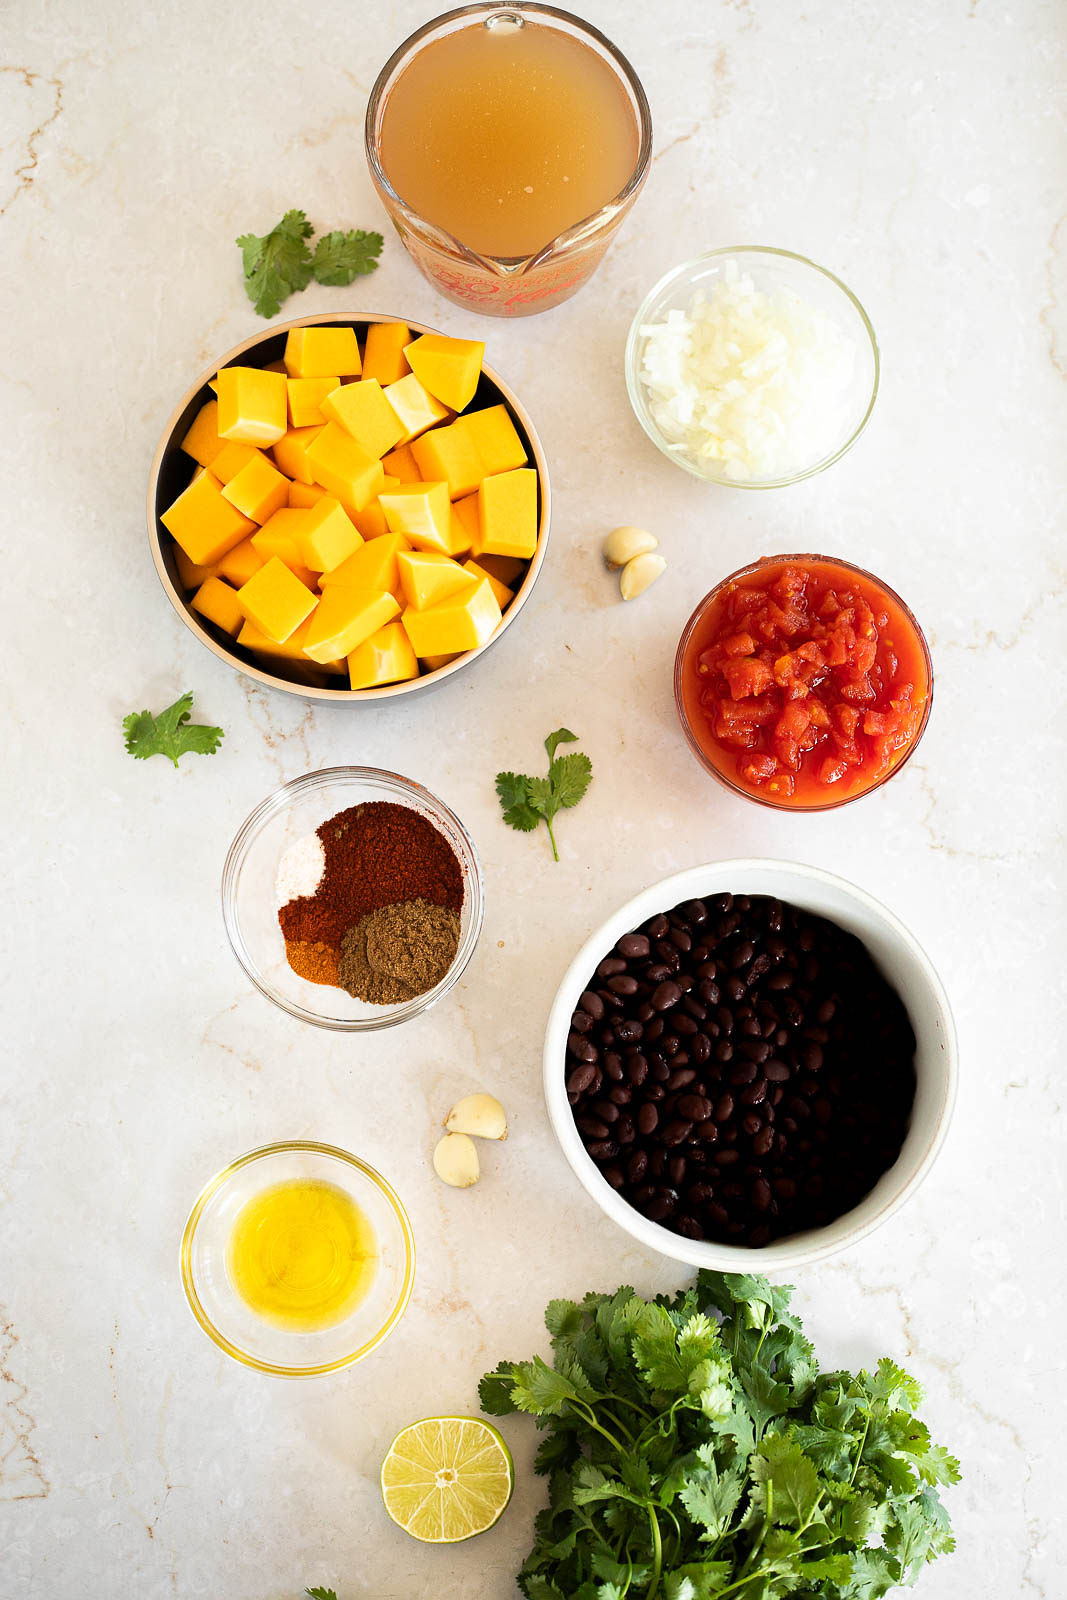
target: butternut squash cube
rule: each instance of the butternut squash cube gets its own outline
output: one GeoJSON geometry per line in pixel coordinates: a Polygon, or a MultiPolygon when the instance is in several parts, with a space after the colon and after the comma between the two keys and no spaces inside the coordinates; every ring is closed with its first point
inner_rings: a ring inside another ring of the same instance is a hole
{"type": "Polygon", "coordinates": [[[218,565],[218,575],[224,578],[236,588],[240,588],[257,571],[265,564],[266,557],[257,551],[250,538],[246,538],[223,556],[218,565]]]}
{"type": "Polygon", "coordinates": [[[285,371],[290,378],[308,378],[335,375],[342,377],[358,376],[362,370],[358,345],[354,330],[349,327],[327,326],[306,326],[291,329],[287,336],[284,360],[285,371]]]}
{"type": "Polygon", "coordinates": [[[404,433],[400,441],[401,447],[450,416],[448,408],[442,405],[427,391],[414,374],[409,374],[383,389],[384,396],[403,424],[404,433]]]}
{"type": "Polygon", "coordinates": [[[303,564],[314,572],[328,571],[338,566],[362,546],[363,539],[336,499],[326,496],[304,514],[305,520],[298,535],[303,564]]]}
{"type": "Polygon", "coordinates": [[[261,526],[278,510],[288,504],[289,480],[258,450],[254,457],[223,486],[222,493],[238,510],[261,526]]]}
{"type": "Polygon", "coordinates": [[[394,619],[362,642],[347,658],[351,689],[364,689],[418,677],[418,662],[402,624],[394,619]]]}
{"type": "Polygon", "coordinates": [[[311,426],[303,429],[290,429],[273,447],[273,457],[279,469],[291,479],[309,485],[313,482],[311,468],[307,461],[307,450],[322,431],[322,426],[311,426]]]}
{"type": "Polygon", "coordinates": [[[473,398],[478,385],[485,349],[484,342],[458,339],[436,334],[425,334],[406,347],[405,354],[412,371],[429,392],[453,411],[460,412],[473,398]]]}
{"type": "Polygon", "coordinates": [[[421,658],[453,654],[477,648],[487,642],[501,621],[501,613],[487,578],[420,612],[409,606],[404,612],[401,619],[417,656],[421,658]]]}
{"type": "Polygon", "coordinates": [[[382,463],[385,473],[401,482],[421,482],[421,475],[409,445],[402,444],[383,458],[382,463]]]}
{"type": "Polygon", "coordinates": [[[392,593],[367,591],[339,585],[329,587],[323,592],[304,643],[304,652],[310,659],[323,663],[348,655],[360,644],[397,615],[401,607],[392,593]]]}
{"type": "Polygon", "coordinates": [[[337,423],[347,432],[365,455],[378,460],[402,440],[405,426],[386,397],[380,383],[372,379],[337,387],[322,400],[321,409],[327,420],[337,423]]]}
{"type": "Polygon", "coordinates": [[[326,495],[326,491],[320,486],[316,484],[307,484],[294,480],[289,483],[288,500],[289,508],[305,509],[314,505],[326,495]]]}
{"type": "Polygon", "coordinates": [[[272,556],[259,571],[236,593],[245,617],[269,638],[279,643],[284,642],[315,609],[318,603],[315,596],[278,557],[272,556]]]}
{"type": "Polygon", "coordinates": [[[378,497],[390,531],[403,533],[415,548],[435,551],[447,555],[453,554],[453,536],[451,526],[451,507],[446,483],[401,484],[378,497]]]}
{"type": "Polygon", "coordinates": [[[410,371],[403,349],[412,339],[410,329],[402,323],[376,323],[369,326],[367,331],[363,362],[363,378],[376,379],[383,387],[400,379],[410,371]]]}
{"type": "Polygon", "coordinates": [[[281,508],[256,532],[251,536],[250,543],[265,561],[275,555],[291,568],[306,566],[303,556],[302,537],[309,525],[307,520],[312,512],[310,508],[281,508]]]}
{"type": "Polygon", "coordinates": [[[182,440],[180,448],[202,467],[210,467],[225,443],[218,436],[218,401],[209,401],[203,405],[182,440]]]}
{"type": "Polygon", "coordinates": [[[475,578],[485,578],[490,584],[493,593],[503,613],[514,597],[514,591],[496,578],[479,563],[473,559],[468,559],[463,564],[463,570],[475,578]]]}
{"type": "Polygon", "coordinates": [[[245,620],[236,591],[227,583],[216,576],[206,580],[197,591],[191,602],[192,609],[207,618],[233,637],[238,634],[245,620]]]}
{"type": "Polygon", "coordinates": [[[221,369],[218,374],[218,430],[220,438],[262,446],[272,445],[285,434],[287,425],[286,379],[283,374],[255,368],[233,366],[221,369]]]}
{"type": "Polygon", "coordinates": [[[211,471],[221,484],[226,485],[253,460],[264,458],[264,452],[254,446],[238,442],[224,444],[211,466],[211,471]]]}
{"type": "Polygon", "coordinates": [[[334,586],[345,586],[372,592],[390,592],[399,599],[401,592],[398,560],[399,554],[411,548],[403,534],[388,534],[366,542],[342,563],[330,571],[323,573],[318,585],[323,592],[334,586]]]}
{"type": "Polygon", "coordinates": [[[309,616],[285,641],[274,641],[251,622],[246,621],[235,641],[271,660],[299,661],[304,666],[308,659],[304,654],[303,646],[311,620],[309,616]]]}
{"type": "Polygon", "coordinates": [[[447,482],[449,495],[453,499],[468,495],[476,490],[484,474],[476,445],[460,425],[466,419],[459,418],[453,423],[435,428],[413,440],[409,446],[422,480],[447,482]]]}
{"type": "Polygon", "coordinates": [[[340,376],[333,375],[307,378],[288,378],[287,383],[287,401],[290,426],[294,429],[325,424],[326,419],[321,410],[321,402],[329,392],[340,384],[340,376]]]}
{"type": "Polygon", "coordinates": [[[196,589],[210,577],[218,574],[217,564],[199,565],[191,561],[179,545],[175,551],[175,559],[179,578],[186,589],[196,589]]]}
{"type": "Polygon", "coordinates": [[[190,560],[198,566],[210,566],[245,537],[256,526],[223,497],[219,482],[209,470],[203,470],[161,516],[162,523],[190,560]]]}
{"type": "Polygon", "coordinates": [[[480,535],[480,528],[478,510],[478,494],[476,492],[452,502],[452,532],[453,554],[460,554],[472,549],[480,535]]]}
{"type": "Polygon", "coordinates": [[[484,552],[527,559],[535,553],[537,541],[537,472],[529,467],[485,477],[478,491],[479,519],[479,536],[472,549],[476,557],[484,552]]]}
{"type": "Polygon", "coordinates": [[[413,550],[399,553],[397,560],[402,593],[407,605],[422,610],[445,600],[476,580],[456,562],[447,556],[434,552],[413,550]]]}
{"type": "Polygon", "coordinates": [[[422,658],[423,665],[430,671],[434,671],[448,664],[457,658],[462,652],[434,655],[422,658]]]}
{"type": "Polygon", "coordinates": [[[527,460],[527,453],[506,406],[498,404],[468,414],[456,420],[454,426],[459,428],[462,437],[471,445],[478,457],[483,477],[515,469],[524,465],[527,460]]]}
{"type": "Polygon", "coordinates": [[[527,562],[519,558],[483,553],[477,559],[479,566],[492,577],[513,589],[527,569],[527,562]]]}
{"type": "Polygon", "coordinates": [[[314,480],[340,502],[350,517],[364,509],[379,492],[385,477],[380,460],[368,456],[336,422],[330,421],[321,430],[306,450],[306,462],[314,480]]]}

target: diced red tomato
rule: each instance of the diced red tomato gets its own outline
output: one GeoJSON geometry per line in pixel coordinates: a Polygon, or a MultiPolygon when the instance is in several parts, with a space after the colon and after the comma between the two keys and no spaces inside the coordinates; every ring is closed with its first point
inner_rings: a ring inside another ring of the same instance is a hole
{"type": "Polygon", "coordinates": [[[683,666],[683,698],[693,733],[706,735],[708,756],[743,785],[799,806],[826,803],[828,788],[847,798],[862,792],[899,763],[921,729],[929,694],[927,659],[912,619],[897,602],[870,579],[830,562],[767,562],[725,585],[694,630],[683,666]]]}

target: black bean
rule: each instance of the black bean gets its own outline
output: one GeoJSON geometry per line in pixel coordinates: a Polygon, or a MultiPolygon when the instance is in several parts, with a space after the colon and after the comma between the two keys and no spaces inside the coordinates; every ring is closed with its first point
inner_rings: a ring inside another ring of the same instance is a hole
{"type": "Polygon", "coordinates": [[[707,919],[707,908],[704,902],[698,899],[694,899],[682,903],[678,908],[679,913],[693,926],[701,926],[707,919]]]}
{"type": "Polygon", "coordinates": [[[656,1105],[647,1101],[640,1109],[637,1116],[637,1126],[642,1135],[647,1137],[656,1131],[659,1123],[659,1113],[656,1105]]]}
{"type": "Polygon", "coordinates": [[[778,992],[791,989],[794,981],[793,974],[787,970],[779,970],[772,974],[767,983],[767,989],[778,992]]]}
{"type": "Polygon", "coordinates": [[[613,1127],[613,1134],[620,1145],[631,1145],[636,1137],[636,1130],[632,1117],[624,1114],[613,1127]]]}
{"type": "Polygon", "coordinates": [[[774,1129],[769,1125],[765,1125],[757,1134],[753,1141],[753,1153],[759,1156],[763,1156],[769,1153],[775,1141],[774,1129]]]}
{"type": "Polygon", "coordinates": [[[772,1059],[766,1062],[763,1069],[764,1074],[769,1081],[775,1083],[781,1083],[787,1081],[790,1075],[790,1069],[783,1061],[772,1059]]]}
{"type": "Polygon", "coordinates": [[[681,1095],[677,1107],[679,1115],[694,1123],[703,1123],[711,1118],[713,1109],[712,1102],[705,1097],[698,1094],[681,1095]]]}
{"type": "Polygon", "coordinates": [[[635,1184],[640,1183],[648,1169],[648,1158],[646,1152],[642,1149],[637,1149],[629,1156],[626,1170],[629,1181],[635,1184]]]}
{"type": "Polygon", "coordinates": [[[764,1078],[760,1077],[741,1091],[740,1098],[741,1103],[749,1106],[759,1104],[766,1098],[767,1084],[764,1078]]]}
{"type": "Polygon", "coordinates": [[[644,1090],[644,1094],[646,1101],[653,1102],[657,1102],[661,1101],[665,1098],[666,1092],[662,1083],[654,1081],[646,1083],[644,1090]]]}
{"type": "Polygon", "coordinates": [[[726,1122],[733,1116],[734,1108],[734,1096],[727,1092],[721,1095],[715,1105],[713,1113],[715,1122],[719,1124],[726,1122]]]}
{"type": "Polygon", "coordinates": [[[625,961],[615,957],[607,957],[602,959],[596,968],[596,976],[604,980],[623,972],[626,965],[625,961]]]}
{"type": "Polygon", "coordinates": [[[801,1051],[801,1061],[806,1071],[814,1073],[820,1071],[823,1065],[824,1055],[822,1047],[816,1043],[807,1043],[801,1051]]]}
{"type": "Polygon", "coordinates": [[[608,979],[608,987],[614,994],[626,997],[636,994],[639,986],[637,979],[627,974],[621,974],[608,979]]]}
{"type": "Polygon", "coordinates": [[[712,1052],[711,1041],[707,1034],[699,1032],[693,1036],[689,1045],[691,1058],[698,1066],[707,1062],[710,1058],[712,1052]]]}
{"type": "Polygon", "coordinates": [[[624,1043],[633,1043],[642,1038],[643,1034],[643,1025],[637,1020],[633,1018],[628,1018],[619,1023],[615,1029],[615,1036],[618,1041],[624,1043]]]}
{"type": "Polygon", "coordinates": [[[727,995],[735,1002],[740,1001],[745,992],[744,981],[735,974],[732,974],[725,979],[725,987],[727,995]]]}
{"type": "Polygon", "coordinates": [[[691,1068],[687,1067],[673,1070],[667,1082],[667,1089],[672,1092],[677,1092],[686,1088],[696,1080],[696,1072],[691,1068]]]}
{"type": "Polygon", "coordinates": [[[596,1076],[596,1068],[591,1064],[583,1064],[572,1070],[567,1079],[567,1086],[568,1092],[580,1095],[590,1088],[596,1076]]]}
{"type": "Polygon", "coordinates": [[[728,1074],[729,1082],[734,1086],[741,1086],[752,1083],[758,1073],[758,1068],[755,1062],[743,1060],[733,1066],[728,1074]]]}
{"type": "Polygon", "coordinates": [[[669,920],[665,914],[661,913],[651,919],[645,926],[645,931],[650,939],[661,939],[669,929],[669,920]]]}
{"type": "Polygon", "coordinates": [[[617,1054],[612,1053],[604,1059],[604,1075],[616,1082],[623,1080],[624,1070],[621,1059],[617,1054]]]}
{"type": "Polygon", "coordinates": [[[618,1155],[618,1147],[614,1140],[606,1139],[585,1145],[588,1153],[598,1164],[610,1161],[618,1155]]]}
{"type": "Polygon", "coordinates": [[[624,935],[617,943],[616,948],[620,956],[628,960],[647,958],[650,952],[650,941],[646,935],[634,932],[624,935]]]}
{"type": "Polygon", "coordinates": [[[676,1118],[669,1121],[662,1129],[661,1137],[667,1145],[677,1145],[684,1141],[692,1130],[692,1126],[690,1122],[676,1118]]]}
{"type": "Polygon", "coordinates": [[[590,990],[585,990],[579,998],[579,1007],[596,1021],[602,1020],[604,1013],[604,1004],[598,995],[590,990]]]}
{"type": "Polygon", "coordinates": [[[647,1078],[649,1069],[647,1059],[639,1053],[634,1053],[628,1057],[625,1069],[627,1078],[633,1086],[640,1088],[647,1078]]]}
{"type": "Polygon", "coordinates": [[[609,1130],[607,1125],[594,1116],[584,1116],[576,1119],[578,1129],[590,1140],[605,1140],[608,1136],[609,1130]]]}
{"type": "Polygon", "coordinates": [[[682,991],[674,981],[668,979],[659,984],[651,996],[651,1003],[656,1010],[662,1012],[667,1010],[676,1005],[682,996],[682,991]]]}
{"type": "Polygon", "coordinates": [[[574,1012],[571,1021],[572,1030],[581,1034],[589,1033],[594,1024],[593,1018],[585,1012],[579,1009],[574,1012]]]}
{"type": "Polygon", "coordinates": [[[716,1061],[722,1064],[726,1064],[732,1061],[734,1053],[732,1043],[727,1039],[720,1039],[715,1047],[714,1054],[716,1061]]]}
{"type": "Polygon", "coordinates": [[[772,1046],[762,1039],[746,1039],[741,1041],[739,1048],[742,1054],[755,1063],[762,1063],[772,1056],[772,1046]]]}
{"type": "Polygon", "coordinates": [[[719,1130],[715,1121],[706,1121],[696,1124],[695,1131],[698,1139],[701,1144],[718,1142],[719,1130]]]}
{"type": "Polygon", "coordinates": [[[570,1054],[580,1061],[587,1063],[596,1063],[599,1053],[597,1047],[591,1040],[579,1034],[572,1032],[568,1035],[567,1047],[570,1054]]]}
{"type": "Polygon", "coordinates": [[[629,1104],[632,1098],[632,1088],[626,1084],[617,1084],[608,1091],[608,1099],[617,1106],[624,1106],[629,1104]]]}
{"type": "Polygon", "coordinates": [[[686,1157],[680,1154],[676,1154],[670,1158],[667,1169],[671,1184],[676,1188],[683,1183],[686,1173],[686,1157]]]}
{"type": "Polygon", "coordinates": [[[721,999],[719,986],[711,977],[701,978],[697,985],[697,991],[708,1006],[717,1006],[721,999]]]}

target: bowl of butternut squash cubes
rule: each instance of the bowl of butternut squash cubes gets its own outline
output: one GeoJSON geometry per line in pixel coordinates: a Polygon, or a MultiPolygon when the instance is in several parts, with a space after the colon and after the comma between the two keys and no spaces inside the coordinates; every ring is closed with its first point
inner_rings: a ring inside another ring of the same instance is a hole
{"type": "Polygon", "coordinates": [[[382,315],[357,319],[314,317],[279,325],[233,349],[187,393],[164,432],[149,476],[148,521],[153,557],[164,588],[182,620],[213,652],[259,683],[304,697],[350,702],[415,692],[446,680],[494,643],[522,609],[543,564],[549,529],[549,486],[542,448],[526,412],[500,378],[483,364],[484,345],[382,315]]]}

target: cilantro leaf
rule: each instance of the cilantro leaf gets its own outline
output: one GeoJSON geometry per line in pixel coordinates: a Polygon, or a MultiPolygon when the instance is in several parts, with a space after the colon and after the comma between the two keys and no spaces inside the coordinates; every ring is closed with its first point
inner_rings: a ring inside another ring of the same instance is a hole
{"type": "Polygon", "coordinates": [[[561,727],[546,737],[544,743],[550,762],[554,759],[556,750],[560,743],[571,743],[578,742],[578,736],[565,727],[561,727]]]}
{"type": "Polygon", "coordinates": [[[357,277],[373,271],[378,265],[377,258],[383,248],[383,238],[380,233],[361,230],[333,231],[320,236],[317,241],[311,265],[316,282],[329,286],[346,286],[357,277]]]}
{"type": "Polygon", "coordinates": [[[187,753],[213,754],[224,736],[220,727],[189,723],[194,695],[189,691],[155,717],[147,710],[127,715],[123,721],[126,751],[138,759],[146,759],[154,755],[165,755],[177,767],[180,756],[187,753]]]}
{"type": "Polygon", "coordinates": [[[556,758],[555,751],[560,743],[576,742],[577,736],[564,727],[546,737],[545,746],[551,760],[547,777],[533,777],[508,771],[497,773],[496,788],[503,810],[505,824],[521,831],[533,831],[542,820],[546,823],[555,861],[560,860],[552,824],[559,809],[569,809],[578,803],[585,794],[592,776],[592,763],[583,752],[556,758]]]}
{"type": "Polygon", "coordinates": [[[304,1594],[312,1600],[338,1600],[334,1590],[317,1586],[305,1588],[304,1594]]]}
{"type": "Polygon", "coordinates": [[[549,770],[549,778],[558,808],[569,808],[577,804],[585,794],[592,777],[592,765],[588,756],[583,753],[572,753],[552,760],[549,770]]]}
{"type": "Polygon", "coordinates": [[[312,257],[305,240],[314,232],[303,210],[289,210],[272,230],[264,236],[242,235],[236,241],[241,250],[246,291],[258,314],[267,318],[275,316],[290,293],[306,288],[312,277],[312,257]]]}

